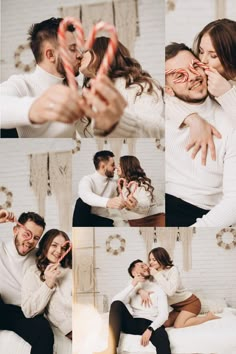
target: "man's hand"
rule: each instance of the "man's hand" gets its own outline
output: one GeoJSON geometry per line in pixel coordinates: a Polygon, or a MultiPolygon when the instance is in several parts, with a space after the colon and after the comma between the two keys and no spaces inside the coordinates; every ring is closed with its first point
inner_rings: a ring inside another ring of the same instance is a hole
{"type": "Polygon", "coordinates": [[[141,274],[136,274],[133,279],[132,281],[132,285],[135,286],[140,282],[144,282],[145,280],[144,276],[140,275],[141,274]]]}
{"type": "Polygon", "coordinates": [[[216,161],[216,154],[214,141],[212,136],[216,136],[217,138],[221,138],[221,135],[217,129],[202,118],[196,113],[193,113],[186,118],[184,122],[190,129],[189,143],[186,147],[187,152],[192,148],[193,148],[191,156],[193,160],[201,149],[201,162],[205,167],[207,157],[208,149],[209,147],[210,151],[212,160],[216,161]]]}
{"type": "Polygon", "coordinates": [[[205,70],[205,72],[208,77],[208,90],[211,95],[215,97],[217,97],[221,96],[231,89],[232,87],[230,83],[221,75],[219,74],[217,70],[211,67],[210,70],[205,70]]]}
{"type": "Polygon", "coordinates": [[[131,210],[135,209],[138,203],[136,199],[131,195],[129,195],[125,201],[125,208],[129,210],[131,210]]]}
{"type": "Polygon", "coordinates": [[[120,209],[124,208],[125,204],[125,203],[122,197],[120,195],[119,197],[115,197],[108,200],[106,207],[108,208],[115,209],[120,209]]]}
{"type": "Polygon", "coordinates": [[[6,211],[8,210],[0,209],[0,223],[12,222],[16,221],[15,215],[11,212],[6,211]]]}
{"type": "Polygon", "coordinates": [[[141,338],[141,345],[143,346],[147,346],[149,343],[150,338],[152,334],[152,331],[150,329],[146,329],[146,330],[143,334],[141,338]]]}
{"type": "Polygon", "coordinates": [[[103,131],[109,133],[116,125],[119,121],[123,113],[127,103],[123,97],[115,87],[111,80],[107,76],[103,75],[91,81],[91,90],[85,89],[83,90],[83,94],[85,101],[82,107],[86,115],[87,116],[94,119],[95,123],[95,128],[103,131]]]}
{"type": "Polygon", "coordinates": [[[83,112],[80,107],[82,99],[77,92],[64,85],[55,85],[51,87],[35,100],[30,109],[29,114],[29,118],[32,123],[38,124],[42,124],[46,122],[51,122],[56,121],[64,123],[71,123],[83,117],[83,112]]]}
{"type": "Polygon", "coordinates": [[[56,278],[59,276],[60,272],[58,269],[59,264],[49,264],[46,268],[44,273],[45,281],[48,287],[52,289],[56,284],[56,278]]]}

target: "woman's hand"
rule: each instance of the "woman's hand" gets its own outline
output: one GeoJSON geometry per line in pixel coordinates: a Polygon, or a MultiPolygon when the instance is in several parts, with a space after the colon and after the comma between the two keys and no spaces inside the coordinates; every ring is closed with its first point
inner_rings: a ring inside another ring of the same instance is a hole
{"type": "Polygon", "coordinates": [[[138,203],[136,199],[131,195],[129,195],[125,201],[125,207],[127,210],[131,210],[135,209],[138,203]]]}
{"type": "Polygon", "coordinates": [[[141,338],[141,345],[143,346],[147,346],[149,342],[150,338],[152,334],[152,331],[150,329],[146,329],[146,330],[143,334],[141,338]]]}
{"type": "Polygon", "coordinates": [[[6,211],[8,210],[1,209],[0,212],[0,223],[12,222],[16,221],[15,215],[11,212],[6,211]]]}
{"type": "Polygon", "coordinates": [[[60,273],[60,271],[58,269],[59,264],[49,264],[46,268],[44,272],[45,281],[48,287],[52,289],[56,284],[56,280],[60,273]]]}
{"type": "Polygon", "coordinates": [[[210,68],[209,70],[205,70],[205,72],[208,78],[208,90],[211,95],[215,97],[217,97],[221,96],[231,89],[232,87],[230,83],[215,69],[211,67],[210,68]]]}
{"type": "Polygon", "coordinates": [[[150,294],[154,292],[152,291],[147,291],[143,289],[139,289],[138,292],[138,293],[141,297],[142,302],[141,300],[142,305],[144,305],[146,307],[150,307],[152,304],[151,297],[150,299],[150,294]]]}
{"type": "Polygon", "coordinates": [[[158,273],[158,269],[157,271],[154,267],[149,267],[150,274],[153,276],[156,276],[154,275],[158,273]]]}
{"type": "Polygon", "coordinates": [[[135,275],[132,281],[132,285],[135,287],[139,282],[144,282],[145,280],[145,279],[142,275],[138,274],[136,275],[135,275]]]}
{"type": "Polygon", "coordinates": [[[216,136],[217,138],[221,138],[221,135],[217,129],[212,125],[202,118],[196,113],[193,113],[186,118],[184,122],[190,129],[189,142],[186,148],[187,152],[192,148],[193,148],[191,156],[193,160],[201,149],[201,164],[205,166],[208,152],[208,149],[210,149],[211,157],[214,162],[216,159],[216,154],[214,141],[212,136],[216,136]]]}

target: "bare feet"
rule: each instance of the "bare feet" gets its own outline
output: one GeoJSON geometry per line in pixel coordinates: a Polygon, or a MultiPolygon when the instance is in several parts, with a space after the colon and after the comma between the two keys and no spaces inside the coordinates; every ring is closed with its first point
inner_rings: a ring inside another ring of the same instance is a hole
{"type": "Polygon", "coordinates": [[[221,319],[220,318],[222,317],[217,316],[212,312],[208,312],[206,315],[207,320],[221,319]]]}

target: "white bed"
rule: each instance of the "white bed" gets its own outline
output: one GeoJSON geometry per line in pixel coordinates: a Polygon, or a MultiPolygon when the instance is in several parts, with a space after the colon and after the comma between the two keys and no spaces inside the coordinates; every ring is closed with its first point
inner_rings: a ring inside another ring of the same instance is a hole
{"type": "MultiPolygon", "coordinates": [[[[31,346],[20,337],[12,331],[0,330],[0,353],[3,354],[30,354],[31,346]]],[[[53,329],[54,335],[54,354],[71,354],[72,352],[72,347],[71,340],[70,340],[62,334],[59,330],[54,327],[53,329]]]]}
{"type": "MultiPolygon", "coordinates": [[[[171,346],[172,354],[236,354],[236,309],[229,308],[225,308],[222,313],[218,314],[221,318],[216,320],[210,321],[197,326],[188,327],[186,328],[176,329],[172,327],[167,329],[171,346]]],[[[156,354],[155,349],[151,343],[146,347],[140,346],[140,336],[121,334],[119,350],[119,354],[136,354],[140,353],[151,354],[156,354]]],[[[100,340],[94,351],[97,351],[105,349],[106,345],[108,314],[103,314],[104,324],[100,332],[99,337],[100,340]]]]}

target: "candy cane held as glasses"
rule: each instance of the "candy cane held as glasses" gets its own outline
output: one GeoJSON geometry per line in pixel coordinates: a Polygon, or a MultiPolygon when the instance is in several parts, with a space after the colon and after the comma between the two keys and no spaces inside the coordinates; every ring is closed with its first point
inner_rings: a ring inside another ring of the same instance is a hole
{"type": "MultiPolygon", "coordinates": [[[[165,73],[166,75],[178,73],[184,75],[179,78],[173,79],[174,83],[183,83],[188,81],[189,80],[189,76],[188,72],[184,69],[172,69],[165,71],[165,73]]],[[[198,65],[197,66],[202,68],[205,70],[209,70],[209,67],[196,59],[192,59],[192,61],[190,65],[189,66],[191,72],[197,75],[199,75],[199,73],[194,67],[194,65],[198,65]]]]}
{"type": "Polygon", "coordinates": [[[94,26],[90,32],[87,40],[85,44],[85,48],[86,50],[91,49],[95,41],[97,33],[103,30],[109,33],[110,35],[110,40],[108,44],[107,50],[102,61],[97,73],[97,77],[98,76],[102,74],[107,74],[107,73],[116,53],[118,44],[118,39],[116,30],[114,26],[104,22],[102,21],[98,23],[94,25],[94,26]]]}
{"type": "Polygon", "coordinates": [[[72,243],[70,241],[66,241],[62,246],[62,248],[66,246],[68,243],[69,247],[63,254],[59,259],[58,262],[59,263],[63,260],[66,255],[71,251],[72,247],[72,243]]]}
{"type": "Polygon", "coordinates": [[[76,41],[76,49],[81,51],[84,46],[84,33],[82,25],[79,20],[76,19],[72,17],[66,17],[65,19],[61,21],[58,30],[58,39],[60,48],[60,52],[62,60],[65,70],[69,86],[71,88],[77,91],[78,89],[77,81],[76,81],[73,68],[70,57],[67,45],[66,36],[66,32],[68,28],[69,25],[73,25],[75,29],[76,35],[75,37],[76,41]]]}

